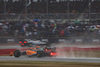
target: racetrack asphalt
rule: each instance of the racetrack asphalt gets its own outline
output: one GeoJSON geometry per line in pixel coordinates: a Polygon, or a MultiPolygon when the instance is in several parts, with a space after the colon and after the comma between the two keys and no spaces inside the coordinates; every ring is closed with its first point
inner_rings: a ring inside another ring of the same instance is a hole
{"type": "MultiPolygon", "coordinates": [[[[80,58],[76,57],[69,57],[71,58],[65,57],[57,57],[53,58],[49,57],[41,57],[43,58],[32,57],[22,56],[18,58],[16,58],[13,56],[0,56],[0,61],[10,61],[8,60],[15,61],[52,61],[65,62],[79,62],[92,63],[100,63],[100,58],[92,58],[78,57],[80,58]]],[[[73,46],[82,47],[100,47],[100,45],[86,45],[88,46],[84,45],[66,45],[66,47],[75,47],[73,46]]],[[[0,49],[8,49],[11,48],[9,49],[14,48],[23,48],[21,46],[17,45],[12,46],[6,45],[8,46],[0,46],[0,49]]],[[[60,45],[61,46],[57,45],[55,45],[58,47],[63,47],[60,45]]],[[[64,48],[64,45],[63,46],[64,48]]]]}
{"type": "Polygon", "coordinates": [[[90,63],[100,63],[100,58],[88,58],[82,57],[80,58],[76,57],[78,58],[74,57],[71,58],[70,56],[70,58],[66,57],[67,58],[63,57],[65,58],[61,57],[63,58],[59,57],[44,57],[40,58],[36,57],[32,57],[22,56],[18,58],[16,58],[13,56],[0,56],[0,61],[51,61],[64,62],[77,62],[90,63]]]}
{"type": "MultiPolygon", "coordinates": [[[[53,45],[53,47],[76,47],[87,48],[96,47],[100,47],[100,45],[53,45]]],[[[7,46],[3,45],[0,45],[0,49],[8,49],[21,48],[28,48],[26,47],[28,46],[22,47],[19,45],[5,45],[7,46]]]]}

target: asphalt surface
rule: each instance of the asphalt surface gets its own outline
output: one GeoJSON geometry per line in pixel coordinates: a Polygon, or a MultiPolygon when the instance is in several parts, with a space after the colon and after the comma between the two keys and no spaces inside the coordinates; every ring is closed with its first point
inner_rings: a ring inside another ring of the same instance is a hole
{"type": "MultiPolygon", "coordinates": [[[[52,47],[79,47],[84,48],[88,48],[95,47],[93,48],[97,47],[100,47],[100,45],[56,45],[52,47]]],[[[0,46],[0,49],[10,49],[23,48],[29,48],[27,46],[23,47],[22,47],[19,45],[11,45],[3,46],[4,45],[0,46]]]]}
{"type": "MultiPolygon", "coordinates": [[[[65,57],[52,57],[54,58],[48,57],[41,57],[43,58],[32,57],[22,56],[18,58],[16,58],[13,56],[0,56],[0,61],[8,61],[6,60],[10,61],[8,60],[13,61],[51,61],[64,62],[79,62],[92,63],[100,63],[100,58],[92,58],[78,57],[69,57],[71,58],[65,57]]],[[[88,47],[86,48],[93,47],[100,47],[100,45],[55,45],[58,47],[66,47],[64,46],[69,47],[77,47],[75,46],[80,47],[88,47]]],[[[20,45],[16,45],[10,46],[9,45],[3,46],[4,45],[0,46],[0,49],[7,49],[18,48],[22,48],[20,45]]],[[[24,48],[26,47],[22,47],[24,48]]]]}
{"type": "Polygon", "coordinates": [[[32,57],[22,56],[18,58],[16,58],[13,56],[0,56],[0,61],[51,61],[64,62],[80,62],[84,63],[82,62],[87,63],[100,63],[100,58],[83,58],[85,57],[81,58],[74,58],[76,57],[71,58],[65,57],[67,58],[63,57],[65,58],[57,57],[52,57],[54,58],[50,57],[41,57],[43,58],[32,57]]]}

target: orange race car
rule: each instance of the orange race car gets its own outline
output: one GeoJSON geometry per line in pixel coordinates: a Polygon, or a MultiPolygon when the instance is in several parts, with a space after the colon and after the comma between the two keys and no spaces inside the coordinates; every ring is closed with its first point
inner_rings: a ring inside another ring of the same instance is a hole
{"type": "Polygon", "coordinates": [[[13,54],[15,57],[20,57],[22,55],[26,55],[30,57],[34,56],[41,57],[50,56],[50,57],[54,56],[58,56],[57,55],[56,47],[44,47],[44,48],[37,46],[39,47],[34,48],[33,46],[31,49],[23,51],[17,50],[14,51],[13,54]]]}

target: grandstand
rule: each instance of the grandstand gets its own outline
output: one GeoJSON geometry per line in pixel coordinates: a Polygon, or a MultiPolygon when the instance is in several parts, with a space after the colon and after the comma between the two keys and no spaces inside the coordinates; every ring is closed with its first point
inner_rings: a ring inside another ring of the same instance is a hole
{"type": "MultiPolygon", "coordinates": [[[[34,31],[34,33],[37,33],[37,31],[42,35],[44,36],[45,35],[46,37],[52,35],[61,35],[65,36],[64,30],[68,32],[65,34],[69,34],[67,33],[70,32],[70,36],[76,35],[74,36],[76,36],[80,34],[84,34],[88,36],[91,32],[90,29],[92,30],[96,29],[96,26],[93,25],[99,25],[100,19],[99,20],[100,16],[100,0],[0,0],[0,19],[1,25],[2,25],[2,21],[4,25],[2,26],[0,28],[0,35],[4,35],[14,36],[21,35],[25,34],[24,35],[28,33],[28,34],[32,34],[32,31],[34,31]],[[33,25],[34,26],[34,30],[32,30],[33,28],[31,24],[35,19],[42,21],[37,24],[33,25]],[[74,30],[70,30],[66,28],[70,28],[71,26],[73,29],[74,30]],[[59,23],[49,23],[50,22],[61,22],[59,23]],[[78,26],[81,26],[78,28],[76,24],[79,23],[78,26]],[[28,26],[29,24],[29,28],[25,27],[25,25],[28,26]],[[42,26],[42,28],[37,26],[38,25],[42,26]],[[8,25],[8,26],[4,24],[9,23],[8,25]],[[14,23],[10,23],[11,22],[16,22],[14,23]],[[90,30],[89,31],[89,32],[86,31],[90,30]],[[54,32],[55,30],[56,32],[56,33],[54,32]],[[14,33],[17,32],[17,34],[14,33]],[[46,23],[47,21],[48,23],[46,23]],[[24,34],[23,32],[24,30],[24,34]],[[42,22],[44,23],[41,23],[42,22]]],[[[100,35],[100,29],[99,29],[94,32],[90,35],[95,35],[94,34],[97,36],[100,35]]],[[[65,35],[67,36],[69,35],[65,35]]]]}
{"type": "Polygon", "coordinates": [[[0,0],[0,20],[3,21],[17,21],[21,19],[22,20],[30,19],[31,20],[36,19],[40,19],[44,20],[51,19],[55,20],[62,19],[66,20],[68,22],[73,23],[74,21],[78,20],[83,23],[88,23],[89,21],[94,22],[99,21],[99,16],[100,18],[99,14],[100,10],[99,11],[100,7],[99,6],[100,0],[0,0]]]}

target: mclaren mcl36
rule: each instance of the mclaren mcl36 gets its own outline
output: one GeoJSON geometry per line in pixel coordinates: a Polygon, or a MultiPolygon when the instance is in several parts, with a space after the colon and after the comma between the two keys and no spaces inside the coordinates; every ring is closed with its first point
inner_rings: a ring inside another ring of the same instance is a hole
{"type": "Polygon", "coordinates": [[[50,56],[48,57],[53,57],[57,56],[57,52],[56,47],[43,47],[45,48],[38,46],[34,47],[31,47],[30,49],[22,51],[18,49],[16,50],[12,53],[14,55],[12,56],[19,57],[23,55],[26,55],[30,57],[34,56],[41,57],[50,56]]]}

